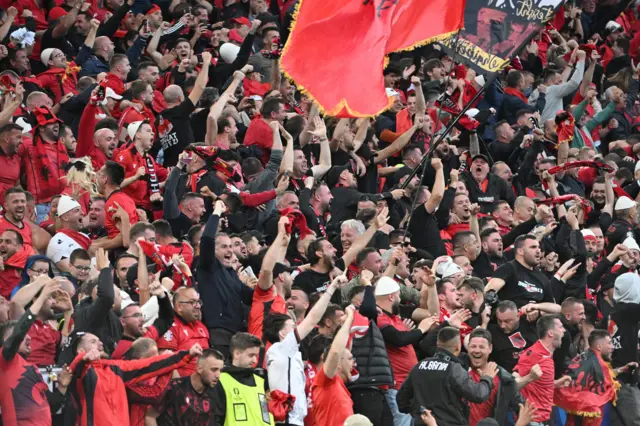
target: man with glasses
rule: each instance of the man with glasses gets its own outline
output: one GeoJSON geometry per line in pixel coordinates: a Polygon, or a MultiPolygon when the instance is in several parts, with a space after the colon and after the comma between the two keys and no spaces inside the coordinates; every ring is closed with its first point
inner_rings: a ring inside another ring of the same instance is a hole
{"type": "Polygon", "coordinates": [[[113,359],[119,359],[128,358],[128,352],[135,340],[142,337],[150,338],[156,341],[171,327],[174,319],[173,310],[165,289],[157,281],[149,284],[149,289],[151,296],[156,296],[158,301],[158,317],[151,326],[145,329],[144,325],[146,320],[145,315],[141,309],[140,305],[131,299],[123,300],[121,304],[121,311],[120,322],[123,328],[123,335],[111,357],[113,359]]]}
{"type": "MultiPolygon", "coordinates": [[[[202,302],[198,293],[194,288],[188,287],[179,287],[173,295],[174,315],[174,319],[173,323],[169,329],[157,342],[159,350],[167,349],[173,351],[187,350],[197,343],[204,348],[209,348],[209,332],[207,328],[201,320],[202,316],[201,308],[202,302]]],[[[177,369],[181,378],[192,374],[196,371],[196,360],[194,359],[189,363],[177,369]]]]}

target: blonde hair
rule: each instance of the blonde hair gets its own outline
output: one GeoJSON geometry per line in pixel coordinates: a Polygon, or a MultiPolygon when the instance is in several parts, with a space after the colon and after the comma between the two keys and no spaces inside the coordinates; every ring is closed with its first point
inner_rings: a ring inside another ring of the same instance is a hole
{"type": "Polygon", "coordinates": [[[99,195],[96,182],[96,173],[93,168],[90,157],[86,156],[78,159],[71,163],[70,167],[66,175],[66,184],[71,187],[76,186],[84,190],[90,194],[90,196],[95,196],[99,195]],[[84,163],[84,169],[81,170],[75,166],[76,161],[84,163]]]}

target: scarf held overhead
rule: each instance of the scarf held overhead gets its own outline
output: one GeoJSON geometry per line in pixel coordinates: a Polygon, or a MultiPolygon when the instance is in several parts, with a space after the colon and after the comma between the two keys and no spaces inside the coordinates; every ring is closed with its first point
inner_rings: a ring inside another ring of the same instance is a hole
{"type": "Polygon", "coordinates": [[[317,102],[325,115],[344,117],[365,117],[378,115],[390,106],[391,102],[386,96],[383,75],[387,55],[398,51],[409,50],[421,45],[445,38],[462,27],[465,0],[433,0],[427,1],[405,0],[301,0],[297,4],[290,35],[282,53],[281,66],[286,75],[317,102]],[[367,67],[344,67],[344,63],[367,63],[367,67]]]}

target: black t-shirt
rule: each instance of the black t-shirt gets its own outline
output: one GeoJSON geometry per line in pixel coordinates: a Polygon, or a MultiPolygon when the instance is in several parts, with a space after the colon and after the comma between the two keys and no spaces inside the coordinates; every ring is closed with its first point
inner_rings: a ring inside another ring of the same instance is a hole
{"type": "Polygon", "coordinates": [[[428,213],[424,205],[416,207],[409,226],[409,231],[412,235],[411,239],[412,245],[416,248],[424,250],[428,252],[435,258],[446,255],[447,253],[445,246],[441,238],[437,220],[433,214],[428,213]]]}
{"type": "MultiPolygon", "coordinates": [[[[329,273],[321,273],[311,270],[306,270],[299,274],[295,279],[293,285],[303,290],[308,295],[318,292],[325,292],[331,282],[331,279],[329,273]]],[[[340,303],[341,299],[340,292],[336,292],[330,301],[333,303],[340,303]]],[[[340,258],[335,261],[335,266],[340,269],[344,270],[345,265],[343,260],[340,258]]]]}
{"type": "Polygon", "coordinates": [[[546,276],[541,272],[537,270],[530,270],[521,265],[518,261],[514,260],[503,265],[494,272],[493,278],[499,278],[505,281],[503,288],[498,293],[499,300],[512,300],[519,308],[529,303],[549,302],[554,303],[553,296],[549,286],[549,282],[546,276]]]}
{"type": "Polygon", "coordinates": [[[532,324],[521,318],[517,329],[507,335],[499,328],[497,324],[491,323],[487,327],[492,336],[492,340],[493,350],[490,356],[490,360],[495,362],[510,373],[512,372],[518,361],[521,352],[532,345],[538,339],[535,328],[535,324],[532,324]]]}
{"type": "Polygon", "coordinates": [[[184,149],[195,141],[190,121],[190,115],[195,109],[194,105],[188,97],[180,105],[163,111],[158,117],[157,125],[158,135],[158,139],[164,152],[164,167],[170,167],[176,165],[180,154],[184,149]]]}
{"type": "MultiPolygon", "coordinates": [[[[640,316],[640,304],[632,303],[619,303],[614,306],[610,316],[608,327],[612,337],[612,342],[614,349],[612,357],[612,366],[615,368],[621,367],[630,362],[638,362],[638,335],[640,316]]],[[[628,382],[629,376],[626,372],[620,375],[622,381],[628,382]]]]}
{"type": "Polygon", "coordinates": [[[189,230],[194,224],[184,213],[180,212],[179,216],[173,219],[169,219],[168,221],[171,227],[172,231],[174,237],[180,240],[187,234],[189,230]]]}

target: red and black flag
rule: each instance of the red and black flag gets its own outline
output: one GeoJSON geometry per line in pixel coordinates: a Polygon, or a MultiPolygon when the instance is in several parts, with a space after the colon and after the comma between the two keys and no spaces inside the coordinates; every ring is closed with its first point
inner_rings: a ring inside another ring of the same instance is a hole
{"type": "Polygon", "coordinates": [[[383,71],[388,55],[394,52],[413,49],[418,46],[446,38],[462,27],[465,0],[298,0],[290,35],[284,48],[281,59],[281,68],[301,89],[315,100],[324,114],[341,117],[361,117],[378,115],[390,106],[392,102],[385,93],[383,71]]]}
{"type": "Polygon", "coordinates": [[[461,59],[480,73],[498,73],[505,69],[521,50],[544,26],[544,24],[554,18],[556,12],[565,0],[528,0],[524,1],[506,0],[467,0],[464,12],[464,27],[459,36],[454,35],[441,42],[446,53],[453,57],[461,59]]]}
{"type": "Polygon", "coordinates": [[[565,373],[573,379],[568,387],[555,389],[554,400],[555,405],[567,411],[567,421],[564,426],[575,426],[576,418],[580,417],[582,426],[600,426],[602,419],[602,409],[608,402],[615,401],[617,389],[620,385],[614,379],[610,365],[592,350],[588,349],[573,360],[565,373]]]}

